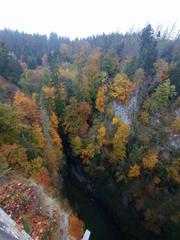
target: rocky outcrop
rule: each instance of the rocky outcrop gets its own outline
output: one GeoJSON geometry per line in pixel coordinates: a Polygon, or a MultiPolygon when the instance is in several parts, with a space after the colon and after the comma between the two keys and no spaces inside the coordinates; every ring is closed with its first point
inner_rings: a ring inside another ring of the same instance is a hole
{"type": "MultiPolygon", "coordinates": [[[[169,137],[170,143],[170,144],[174,149],[178,150],[180,146],[180,135],[177,133],[171,133],[169,137]]],[[[180,116],[180,108],[179,108],[177,109],[176,110],[174,116],[175,114],[175,117],[179,118],[180,116]]]]}
{"type": "Polygon", "coordinates": [[[130,126],[132,124],[133,120],[133,119],[135,116],[137,112],[137,97],[136,95],[130,99],[128,103],[124,104],[122,104],[116,101],[117,102],[113,102],[113,107],[115,112],[115,116],[118,117],[122,118],[124,122],[130,126]]]}

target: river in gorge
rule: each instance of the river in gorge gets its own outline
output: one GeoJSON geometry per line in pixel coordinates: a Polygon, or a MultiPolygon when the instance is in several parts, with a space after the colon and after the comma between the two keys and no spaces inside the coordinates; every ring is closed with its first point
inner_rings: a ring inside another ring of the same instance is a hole
{"type": "Polygon", "coordinates": [[[66,178],[64,186],[66,195],[73,209],[76,213],[79,218],[84,222],[85,228],[86,229],[90,230],[91,234],[90,236],[90,240],[118,240],[122,239],[120,235],[121,235],[119,231],[117,226],[113,223],[111,218],[102,206],[87,193],[83,190],[79,184],[79,186],[72,176],[68,176],[68,178],[66,178]]]}
{"type": "Polygon", "coordinates": [[[59,130],[61,136],[67,163],[65,173],[63,177],[64,181],[64,193],[70,204],[72,208],[79,218],[83,221],[85,228],[91,232],[90,239],[88,240],[119,240],[124,239],[121,232],[119,228],[116,224],[112,219],[106,208],[102,206],[100,202],[98,202],[88,190],[86,191],[87,187],[85,178],[82,182],[81,180],[82,176],[77,172],[75,162],[79,160],[74,158],[72,154],[71,148],[69,147],[67,134],[66,136],[63,131],[59,130]]]}
{"type": "Polygon", "coordinates": [[[164,235],[165,237],[161,238],[161,236],[155,235],[149,232],[144,231],[143,226],[142,228],[141,220],[132,206],[129,203],[128,207],[125,207],[126,203],[121,200],[123,199],[121,193],[116,186],[112,184],[111,180],[104,182],[103,181],[97,182],[93,182],[83,170],[80,163],[80,159],[73,157],[71,149],[68,143],[68,138],[61,130],[60,134],[62,138],[62,142],[64,147],[64,151],[66,158],[66,165],[65,170],[63,176],[64,187],[63,187],[65,196],[68,200],[72,208],[77,215],[83,222],[86,230],[87,228],[91,233],[89,240],[156,240],[167,239],[169,240],[168,236],[164,235]]]}

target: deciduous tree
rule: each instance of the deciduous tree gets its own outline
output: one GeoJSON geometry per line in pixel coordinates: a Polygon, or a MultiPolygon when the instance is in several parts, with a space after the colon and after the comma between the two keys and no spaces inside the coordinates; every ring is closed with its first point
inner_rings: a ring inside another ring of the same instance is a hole
{"type": "Polygon", "coordinates": [[[148,152],[147,155],[144,156],[142,160],[142,162],[144,169],[151,170],[155,167],[159,160],[158,159],[158,151],[156,150],[152,150],[148,152]]]}
{"type": "Polygon", "coordinates": [[[107,90],[106,86],[101,86],[103,87],[100,87],[97,94],[96,103],[96,107],[101,113],[104,112],[104,107],[106,98],[105,94],[106,92],[106,88],[107,90]]]}

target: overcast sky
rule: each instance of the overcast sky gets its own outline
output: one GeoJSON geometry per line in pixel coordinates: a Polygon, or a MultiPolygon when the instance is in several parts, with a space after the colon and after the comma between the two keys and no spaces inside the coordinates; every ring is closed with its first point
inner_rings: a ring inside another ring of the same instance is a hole
{"type": "Polygon", "coordinates": [[[105,33],[116,32],[125,32],[133,26],[136,28],[142,28],[145,24],[150,23],[155,27],[159,24],[163,24],[165,26],[172,26],[176,21],[176,28],[180,30],[180,15],[179,11],[180,5],[180,0],[99,0],[0,0],[0,29],[8,28],[25,32],[32,33],[48,34],[53,31],[58,33],[58,35],[64,36],[68,36],[72,38],[99,34],[105,32],[105,33]]]}

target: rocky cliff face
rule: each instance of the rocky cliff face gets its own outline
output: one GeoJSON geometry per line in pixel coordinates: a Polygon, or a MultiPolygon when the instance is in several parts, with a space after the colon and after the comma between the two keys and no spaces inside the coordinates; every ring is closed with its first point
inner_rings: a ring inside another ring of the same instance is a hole
{"type": "MultiPolygon", "coordinates": [[[[179,149],[180,145],[180,138],[179,133],[171,133],[169,137],[170,145],[177,150],[179,149]]],[[[176,118],[180,118],[180,108],[176,109],[174,114],[176,118]]]]}
{"type": "Polygon", "coordinates": [[[118,102],[113,102],[113,107],[115,112],[115,116],[117,117],[121,117],[125,123],[129,125],[130,127],[131,123],[132,125],[133,119],[136,115],[137,111],[137,105],[138,107],[137,101],[137,97],[136,95],[132,97],[130,101],[126,104],[122,104],[118,102]]]}

